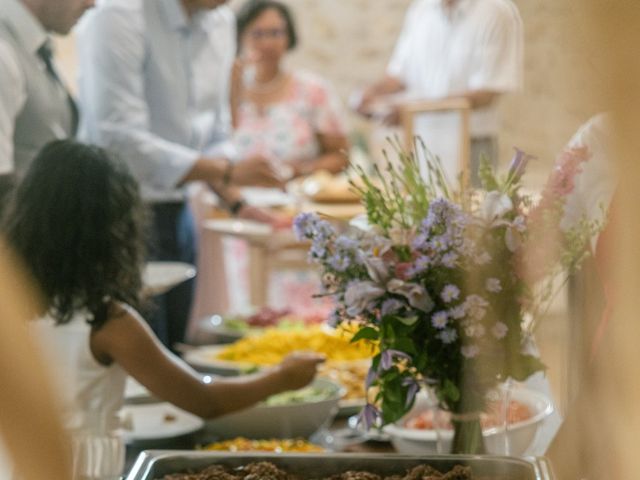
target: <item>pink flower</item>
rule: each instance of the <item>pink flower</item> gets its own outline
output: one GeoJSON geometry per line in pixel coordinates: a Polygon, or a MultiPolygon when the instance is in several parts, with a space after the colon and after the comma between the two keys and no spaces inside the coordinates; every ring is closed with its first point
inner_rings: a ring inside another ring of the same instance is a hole
{"type": "Polygon", "coordinates": [[[412,265],[411,263],[407,262],[402,262],[404,263],[400,263],[396,264],[395,269],[395,273],[396,277],[400,279],[405,281],[409,279],[410,277],[410,272],[412,265]]]}

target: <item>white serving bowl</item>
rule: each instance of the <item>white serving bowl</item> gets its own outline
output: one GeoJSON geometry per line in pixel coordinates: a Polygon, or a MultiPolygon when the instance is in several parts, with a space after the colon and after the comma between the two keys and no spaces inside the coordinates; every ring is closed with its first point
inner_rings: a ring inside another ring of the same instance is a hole
{"type": "Polygon", "coordinates": [[[338,411],[338,402],[345,392],[344,388],[337,384],[326,379],[318,378],[310,385],[318,387],[331,389],[335,392],[327,399],[320,401],[271,406],[261,403],[248,409],[212,420],[206,421],[206,431],[222,439],[232,438],[240,436],[252,439],[277,438],[291,438],[308,437],[332,421],[338,411]]]}
{"type": "MultiPolygon", "coordinates": [[[[503,426],[484,429],[483,434],[487,453],[494,454],[519,456],[524,455],[533,442],[542,423],[553,411],[552,403],[546,396],[538,392],[524,388],[517,388],[511,393],[511,398],[528,406],[533,415],[527,420],[509,425],[507,431],[509,450],[507,452],[503,426]]],[[[385,427],[385,432],[389,434],[392,444],[398,453],[414,455],[421,455],[435,453],[446,453],[450,451],[453,434],[452,430],[441,430],[442,440],[442,452],[438,452],[437,443],[438,433],[434,430],[425,430],[405,428],[401,426],[408,420],[428,408],[425,398],[420,398],[412,410],[402,419],[394,424],[385,427]]]]}

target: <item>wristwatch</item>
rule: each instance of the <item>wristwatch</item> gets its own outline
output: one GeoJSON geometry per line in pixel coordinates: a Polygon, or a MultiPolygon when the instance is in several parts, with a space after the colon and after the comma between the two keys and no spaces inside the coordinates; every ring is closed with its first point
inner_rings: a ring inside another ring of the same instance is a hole
{"type": "Polygon", "coordinates": [[[246,206],[246,202],[242,199],[240,199],[230,204],[228,208],[230,213],[234,216],[236,216],[243,207],[246,206]]]}

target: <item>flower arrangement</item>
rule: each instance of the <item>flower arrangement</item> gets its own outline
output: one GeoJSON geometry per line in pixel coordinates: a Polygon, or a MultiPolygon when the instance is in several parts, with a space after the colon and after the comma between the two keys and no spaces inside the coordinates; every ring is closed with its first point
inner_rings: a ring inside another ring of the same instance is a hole
{"type": "MultiPolygon", "coordinates": [[[[531,197],[521,194],[520,182],[530,156],[518,150],[507,174],[499,179],[485,162],[480,169],[482,188],[475,191],[463,185],[454,190],[447,182],[439,162],[417,141],[427,160],[426,175],[422,176],[415,154],[403,152],[396,144],[397,166],[388,161],[385,171],[376,168],[371,176],[357,169],[358,182],[351,183],[365,204],[368,227],[340,233],[329,222],[313,214],[302,214],[295,219],[294,230],[299,238],[311,240],[310,260],[322,266],[323,294],[335,297],[334,322],[357,322],[359,328],[352,341],[366,340],[378,343],[379,353],[373,358],[365,386],[373,392],[360,416],[366,427],[396,422],[412,407],[416,394],[423,386],[436,395],[440,407],[451,412],[455,430],[453,452],[480,453],[484,449],[478,415],[484,408],[488,392],[507,379],[523,380],[545,368],[542,362],[522,349],[528,331],[523,321],[527,311],[538,311],[553,297],[553,273],[575,270],[584,256],[584,245],[599,226],[585,222],[574,231],[566,232],[559,256],[534,265],[544,287],[532,288],[528,281],[532,265],[526,250],[551,223],[559,224],[563,201],[570,190],[549,189],[537,207],[531,197]]],[[[569,178],[554,180],[566,186],[569,178]]],[[[579,172],[579,162],[570,174],[579,172]]]]}

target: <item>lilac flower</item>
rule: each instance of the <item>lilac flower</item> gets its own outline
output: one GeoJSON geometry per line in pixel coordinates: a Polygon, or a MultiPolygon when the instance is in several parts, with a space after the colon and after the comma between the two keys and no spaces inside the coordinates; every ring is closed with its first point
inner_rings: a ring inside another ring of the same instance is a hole
{"type": "Polygon", "coordinates": [[[446,312],[444,311],[440,311],[436,313],[431,317],[431,322],[434,327],[438,329],[443,329],[446,327],[448,320],[448,316],[446,312]]]}
{"type": "Polygon", "coordinates": [[[468,345],[464,346],[461,348],[461,352],[464,357],[468,359],[470,359],[474,358],[479,354],[480,350],[478,346],[471,344],[473,345],[468,345]]]}
{"type": "Polygon", "coordinates": [[[512,159],[509,169],[508,174],[509,178],[512,178],[515,183],[521,178],[525,171],[527,165],[530,160],[535,159],[535,157],[524,152],[516,147],[514,147],[515,153],[512,159]]]}
{"type": "Polygon", "coordinates": [[[373,425],[374,427],[381,417],[381,413],[373,404],[367,403],[358,416],[358,424],[362,425],[365,430],[369,430],[373,425]]]}
{"type": "Polygon", "coordinates": [[[448,268],[455,268],[456,264],[457,259],[458,261],[458,256],[456,253],[450,252],[442,256],[441,263],[444,266],[448,268]]]}
{"type": "Polygon", "coordinates": [[[350,258],[346,255],[334,254],[329,260],[329,265],[335,270],[339,272],[345,272],[349,267],[351,263],[350,258]]]}
{"type": "Polygon", "coordinates": [[[406,360],[411,361],[411,357],[407,354],[398,350],[390,349],[382,351],[380,361],[380,370],[384,371],[390,369],[394,364],[394,359],[402,359],[406,360]]]}
{"type": "Polygon", "coordinates": [[[493,335],[496,339],[501,339],[505,337],[508,331],[508,326],[502,322],[496,322],[492,328],[491,331],[493,335]]]}
{"type": "Polygon", "coordinates": [[[450,344],[454,342],[458,337],[456,330],[452,329],[447,329],[442,331],[437,335],[444,344],[450,344]]]}
{"type": "Polygon", "coordinates": [[[377,370],[373,369],[374,368],[369,368],[365,381],[365,388],[367,391],[378,377],[379,376],[377,370]]]}
{"type": "Polygon", "coordinates": [[[317,215],[310,213],[302,213],[295,217],[293,224],[293,228],[295,235],[298,240],[302,240],[311,236],[312,232],[312,226],[314,221],[318,219],[317,215]]]}
{"type": "Polygon", "coordinates": [[[432,263],[432,260],[429,256],[421,255],[416,259],[411,267],[408,272],[410,276],[418,275],[426,271],[432,263]]]}
{"type": "Polygon", "coordinates": [[[386,316],[395,313],[401,309],[405,305],[399,300],[394,298],[390,298],[385,300],[382,304],[381,308],[381,312],[382,316],[386,316]]]}
{"type": "Polygon", "coordinates": [[[410,377],[407,377],[402,380],[402,386],[408,386],[407,395],[405,403],[405,408],[409,408],[419,390],[420,390],[420,386],[416,380],[410,377]]]}
{"type": "Polygon", "coordinates": [[[450,302],[459,298],[460,292],[459,288],[452,284],[447,284],[443,289],[440,295],[442,300],[446,303],[450,303],[450,302]]]}
{"type": "Polygon", "coordinates": [[[422,251],[426,249],[428,244],[428,237],[426,234],[422,233],[422,234],[417,235],[413,240],[411,245],[413,249],[418,251],[422,251]]]}
{"type": "Polygon", "coordinates": [[[492,293],[498,293],[502,290],[502,286],[500,280],[496,278],[488,278],[485,283],[485,286],[486,290],[492,293]]]}
{"type": "Polygon", "coordinates": [[[340,235],[342,236],[337,237],[334,243],[336,249],[347,252],[353,252],[358,248],[359,244],[357,240],[351,238],[344,235],[340,235]]]}

